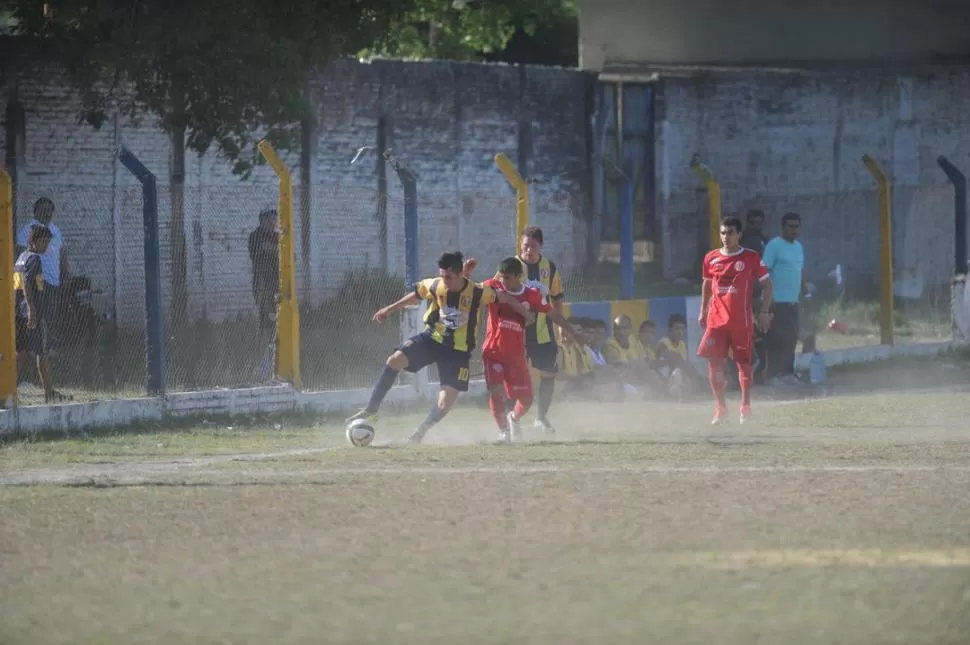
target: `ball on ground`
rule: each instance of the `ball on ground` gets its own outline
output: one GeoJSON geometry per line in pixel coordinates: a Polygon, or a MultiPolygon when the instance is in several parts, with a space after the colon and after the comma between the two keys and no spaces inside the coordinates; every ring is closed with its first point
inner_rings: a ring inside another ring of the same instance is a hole
{"type": "Polygon", "coordinates": [[[364,419],[358,419],[348,424],[346,431],[346,435],[349,442],[356,447],[366,447],[372,442],[375,435],[375,430],[373,426],[364,419]]]}

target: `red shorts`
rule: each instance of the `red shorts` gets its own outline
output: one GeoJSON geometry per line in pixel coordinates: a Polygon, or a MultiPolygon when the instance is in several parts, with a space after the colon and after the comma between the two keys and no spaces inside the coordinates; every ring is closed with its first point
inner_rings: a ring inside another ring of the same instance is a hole
{"type": "Polygon", "coordinates": [[[737,327],[721,327],[706,330],[698,347],[697,356],[709,359],[727,358],[730,350],[731,357],[736,363],[749,364],[752,360],[753,326],[741,326],[737,327]]]}
{"type": "Polygon", "coordinates": [[[521,358],[513,359],[502,359],[497,357],[489,358],[483,357],[486,386],[490,389],[496,386],[504,384],[506,395],[509,399],[515,400],[533,398],[532,378],[528,362],[524,354],[521,358]]]}

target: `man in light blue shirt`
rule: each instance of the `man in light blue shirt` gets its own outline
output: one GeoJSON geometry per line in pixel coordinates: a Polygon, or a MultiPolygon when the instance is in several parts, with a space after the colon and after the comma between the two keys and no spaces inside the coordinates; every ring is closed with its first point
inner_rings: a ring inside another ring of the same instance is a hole
{"type": "Polygon", "coordinates": [[[773,316],[768,335],[765,377],[772,385],[795,384],[794,369],[795,348],[799,335],[799,302],[804,289],[804,252],[801,243],[797,239],[802,221],[798,214],[790,212],[782,216],[782,234],[767,243],[762,260],[769,271],[774,297],[773,316]]]}

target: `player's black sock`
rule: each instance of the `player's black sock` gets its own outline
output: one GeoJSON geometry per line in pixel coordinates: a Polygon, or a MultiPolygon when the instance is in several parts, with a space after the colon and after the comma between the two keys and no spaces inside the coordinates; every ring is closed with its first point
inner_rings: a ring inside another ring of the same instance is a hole
{"type": "Polygon", "coordinates": [[[537,410],[537,418],[543,422],[547,422],[547,415],[553,399],[555,384],[555,379],[547,378],[542,378],[539,383],[537,410]]]}
{"type": "Polygon", "coordinates": [[[385,365],[380,377],[374,385],[370,399],[366,409],[370,413],[375,414],[379,409],[383,400],[389,391],[393,386],[399,372],[385,365]]]}

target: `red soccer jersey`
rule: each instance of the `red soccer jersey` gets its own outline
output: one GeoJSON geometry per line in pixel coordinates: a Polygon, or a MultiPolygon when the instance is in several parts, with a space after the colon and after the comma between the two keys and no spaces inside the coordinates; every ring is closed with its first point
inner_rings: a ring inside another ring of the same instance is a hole
{"type": "Polygon", "coordinates": [[[753,327],[752,297],[755,284],[759,281],[768,279],[769,273],[758,254],[751,249],[741,248],[737,251],[729,254],[720,249],[709,252],[704,259],[702,269],[702,277],[711,282],[712,294],[705,326],[709,329],[728,327],[739,329],[753,327]]]}
{"type": "MultiPolygon", "coordinates": [[[[523,318],[502,302],[494,302],[488,306],[488,313],[486,335],[482,348],[483,356],[498,360],[525,357],[525,326],[523,318]]],[[[538,289],[523,287],[519,293],[511,293],[525,308],[538,313],[548,313],[551,309],[551,305],[547,303],[538,289]]],[[[506,291],[499,279],[492,278],[483,282],[497,291],[506,291]]]]}

